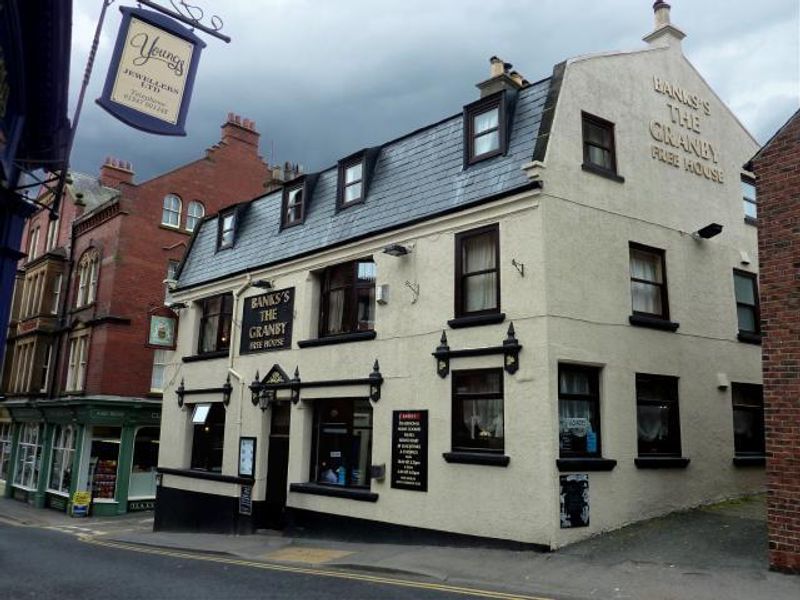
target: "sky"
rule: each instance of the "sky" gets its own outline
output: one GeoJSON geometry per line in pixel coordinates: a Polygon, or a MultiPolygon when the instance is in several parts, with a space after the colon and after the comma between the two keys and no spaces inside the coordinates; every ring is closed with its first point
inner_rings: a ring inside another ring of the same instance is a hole
{"type": "MultiPolygon", "coordinates": [[[[119,122],[93,102],[101,93],[120,20],[119,6],[135,6],[133,1],[116,2],[109,7],[72,154],[72,168],[96,175],[106,155],[132,162],[137,183],[204,155],[204,150],[217,142],[228,111],[252,119],[261,135],[261,153],[272,165],[289,161],[301,164],[307,173],[319,170],[364,147],[377,145],[453,114],[479,96],[474,84],[489,77],[489,56],[499,55],[532,82],[550,76],[553,65],[567,58],[590,53],[644,48],[641,38],[653,29],[652,1],[648,0],[299,0],[189,0],[204,9],[207,22],[213,14],[221,17],[230,45],[201,33],[207,44],[200,61],[184,137],[168,137],[142,133],[119,122]]],[[[671,22],[687,34],[682,51],[761,144],[800,106],[800,2],[796,0],[672,0],[671,22]]],[[[73,0],[73,32],[70,83],[71,119],[103,0],[73,0]]]]}

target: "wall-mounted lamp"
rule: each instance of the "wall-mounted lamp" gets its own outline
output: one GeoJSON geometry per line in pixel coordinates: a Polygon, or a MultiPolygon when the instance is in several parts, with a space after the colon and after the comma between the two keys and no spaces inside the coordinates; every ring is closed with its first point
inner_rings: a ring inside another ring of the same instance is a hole
{"type": "Polygon", "coordinates": [[[266,289],[273,289],[273,284],[271,281],[264,279],[259,279],[252,282],[252,287],[266,289]]]}
{"type": "Polygon", "coordinates": [[[720,234],[723,230],[723,226],[717,223],[710,223],[693,233],[692,237],[697,240],[702,239],[709,239],[714,237],[720,234]]]}
{"type": "Polygon", "coordinates": [[[378,359],[376,358],[373,366],[373,370],[368,377],[369,381],[369,399],[374,403],[378,402],[381,397],[381,387],[384,381],[380,369],[378,359]]]}
{"type": "Polygon", "coordinates": [[[383,249],[383,253],[387,254],[391,256],[398,257],[406,255],[410,253],[411,249],[407,246],[401,245],[403,244],[394,243],[387,246],[383,249]]]}

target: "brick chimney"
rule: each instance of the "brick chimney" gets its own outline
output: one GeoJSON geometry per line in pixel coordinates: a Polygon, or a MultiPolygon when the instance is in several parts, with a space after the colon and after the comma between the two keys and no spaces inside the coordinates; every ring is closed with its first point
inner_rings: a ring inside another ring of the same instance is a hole
{"type": "Polygon", "coordinates": [[[667,46],[680,48],[682,39],[685,38],[685,33],[678,28],[671,24],[670,17],[671,6],[663,0],[656,0],[653,5],[654,15],[654,30],[642,39],[650,45],[659,46],[667,46]]]}
{"type": "Polygon", "coordinates": [[[104,164],[100,167],[100,174],[99,178],[102,185],[116,189],[120,189],[120,184],[125,183],[133,186],[134,171],[130,162],[120,160],[109,156],[105,160],[104,164]]]}
{"type": "Polygon", "coordinates": [[[475,85],[479,88],[481,98],[485,97],[505,89],[514,90],[519,89],[529,83],[518,72],[512,69],[513,65],[505,62],[496,56],[490,57],[490,78],[475,85]]]}
{"type": "Polygon", "coordinates": [[[260,134],[255,129],[255,121],[247,118],[243,118],[239,115],[229,112],[227,120],[221,127],[221,141],[226,144],[241,143],[255,147],[257,152],[260,134]]]}

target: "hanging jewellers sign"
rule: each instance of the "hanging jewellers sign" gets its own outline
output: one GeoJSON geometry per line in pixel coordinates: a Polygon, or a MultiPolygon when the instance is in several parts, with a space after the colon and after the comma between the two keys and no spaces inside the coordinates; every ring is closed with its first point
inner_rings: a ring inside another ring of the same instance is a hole
{"type": "Polygon", "coordinates": [[[290,349],[292,341],[292,327],[294,312],[294,288],[287,288],[249,297],[244,300],[240,354],[277,350],[290,349]]]}
{"type": "Polygon", "coordinates": [[[133,127],[150,133],[181,136],[186,135],[185,123],[201,51],[206,44],[191,31],[181,26],[172,19],[154,12],[121,6],[122,21],[102,95],[96,102],[118,119],[133,127]]]}
{"type": "Polygon", "coordinates": [[[675,84],[654,76],[652,82],[654,91],[666,98],[667,119],[651,119],[649,126],[650,137],[660,144],[651,144],[650,152],[651,158],[698,176],[720,184],[724,183],[724,173],[720,166],[720,158],[719,147],[702,137],[704,118],[711,116],[711,105],[708,100],[675,84]]]}

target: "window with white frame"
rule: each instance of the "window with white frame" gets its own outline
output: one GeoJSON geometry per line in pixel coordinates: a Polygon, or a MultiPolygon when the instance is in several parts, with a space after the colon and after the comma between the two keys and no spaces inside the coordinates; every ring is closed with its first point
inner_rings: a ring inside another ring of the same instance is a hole
{"type": "Polygon", "coordinates": [[[39,236],[40,227],[37,226],[31,230],[30,236],[28,242],[28,261],[34,260],[37,256],[39,236]]]}
{"type": "Polygon", "coordinates": [[[0,422],[0,480],[5,481],[9,478],[12,441],[12,423],[8,422],[0,422]]]}
{"type": "Polygon", "coordinates": [[[186,224],[186,229],[189,231],[193,231],[199,223],[202,218],[204,217],[205,213],[204,207],[202,203],[198,201],[191,201],[188,206],[186,224]]]}
{"type": "Polygon", "coordinates": [[[29,391],[30,384],[30,372],[33,360],[33,354],[35,347],[35,340],[29,342],[21,343],[16,346],[16,367],[13,374],[14,380],[12,388],[14,392],[20,393],[29,391]]]}
{"type": "Polygon", "coordinates": [[[42,439],[41,441],[42,426],[37,423],[24,423],[20,433],[14,480],[14,485],[31,490],[35,490],[38,484],[39,474],[41,463],[42,439]]]}
{"type": "Polygon", "coordinates": [[[59,273],[55,275],[53,282],[53,287],[52,291],[53,297],[53,301],[50,310],[51,314],[58,314],[60,301],[62,282],[63,284],[63,274],[59,273]]]}
{"type": "Polygon", "coordinates": [[[44,361],[42,362],[41,373],[41,379],[40,392],[44,393],[47,392],[47,388],[49,382],[53,350],[53,345],[49,342],[44,349],[44,361]]]}
{"type": "Polygon", "coordinates": [[[163,201],[162,224],[173,227],[180,227],[180,220],[182,204],[181,200],[176,194],[167,194],[163,201]]]}
{"type": "Polygon", "coordinates": [[[72,466],[76,443],[76,428],[71,425],[57,425],[53,434],[53,445],[48,490],[60,493],[69,494],[72,477],[72,466]]]}
{"type": "Polygon", "coordinates": [[[92,250],[85,252],[80,260],[78,266],[78,288],[76,298],[75,306],[80,307],[88,305],[95,301],[96,297],[96,291],[99,273],[99,256],[97,252],[92,250]]]}
{"type": "Polygon", "coordinates": [[[56,245],[58,236],[58,231],[59,221],[56,217],[56,219],[49,219],[48,225],[45,251],[49,251],[53,249],[56,245]]]}
{"type": "Polygon", "coordinates": [[[151,376],[151,385],[150,387],[152,392],[162,392],[164,385],[164,377],[166,362],[166,350],[154,350],[153,366],[151,376]]]}
{"type": "Polygon", "coordinates": [[[85,385],[86,365],[88,350],[88,333],[71,339],[69,345],[68,371],[67,374],[66,391],[82,391],[85,385]]]}

